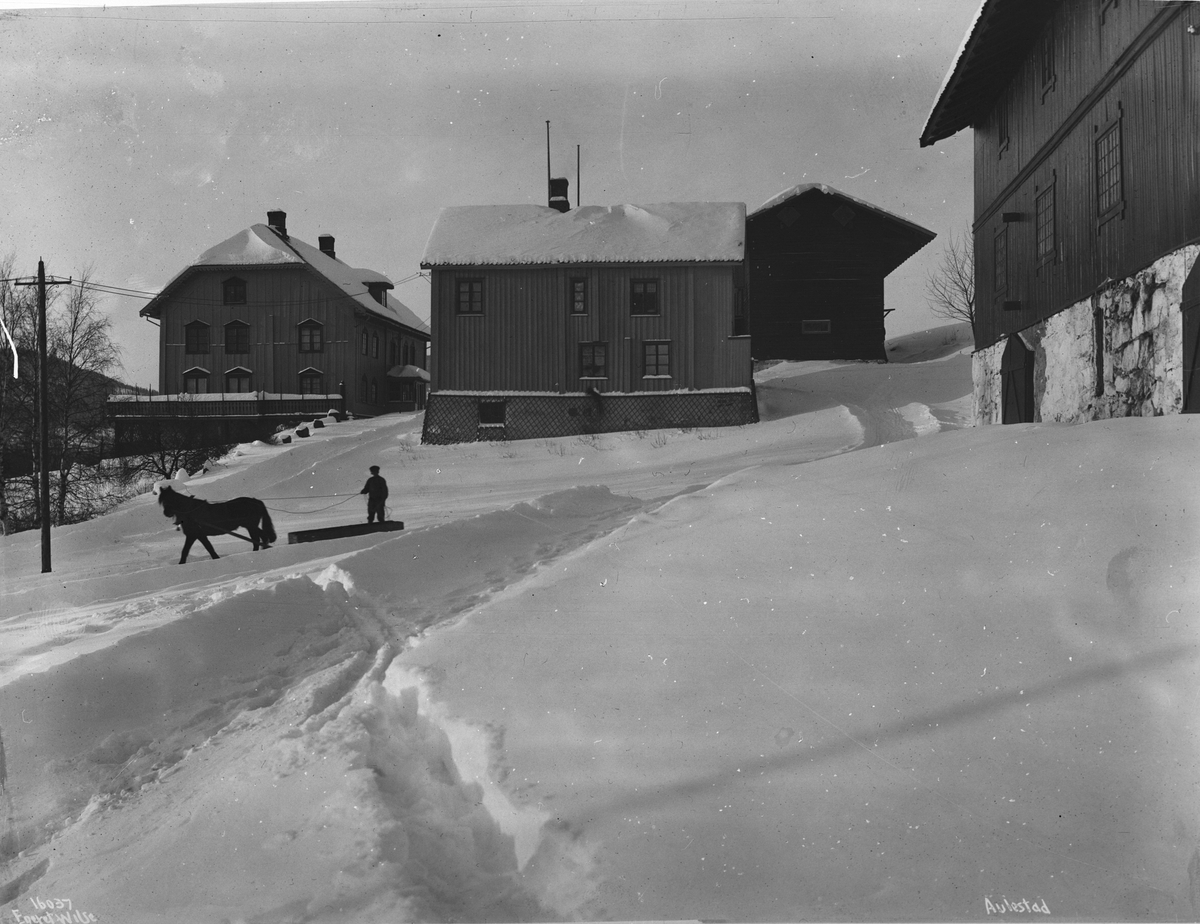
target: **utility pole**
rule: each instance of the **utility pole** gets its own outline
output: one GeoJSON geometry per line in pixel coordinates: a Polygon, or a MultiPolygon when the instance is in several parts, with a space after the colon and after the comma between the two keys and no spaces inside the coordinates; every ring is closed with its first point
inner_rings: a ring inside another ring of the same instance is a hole
{"type": "Polygon", "coordinates": [[[46,289],[48,285],[68,284],[73,280],[47,279],[43,260],[39,259],[37,280],[18,280],[14,285],[23,286],[38,285],[38,318],[37,343],[39,366],[38,397],[41,541],[42,573],[51,572],[49,466],[49,429],[47,355],[47,308],[46,289]]]}

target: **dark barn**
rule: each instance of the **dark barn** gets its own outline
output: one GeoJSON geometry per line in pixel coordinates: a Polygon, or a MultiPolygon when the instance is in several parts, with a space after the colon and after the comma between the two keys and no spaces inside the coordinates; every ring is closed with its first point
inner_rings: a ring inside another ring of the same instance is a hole
{"type": "Polygon", "coordinates": [[[804,184],[781,193],[747,216],[747,239],[750,309],[748,314],[754,359],[852,359],[885,360],[884,278],[934,237],[934,232],[822,184],[804,184]]]}
{"type": "Polygon", "coordinates": [[[920,138],[926,147],[968,128],[974,130],[976,299],[974,379],[978,423],[1073,420],[1200,411],[1200,281],[1195,270],[1200,240],[1200,161],[1195,140],[1200,129],[1200,3],[1105,0],[985,0],[948,74],[920,138]],[[1013,386],[1015,370],[1032,368],[1027,388],[1013,386]]]}

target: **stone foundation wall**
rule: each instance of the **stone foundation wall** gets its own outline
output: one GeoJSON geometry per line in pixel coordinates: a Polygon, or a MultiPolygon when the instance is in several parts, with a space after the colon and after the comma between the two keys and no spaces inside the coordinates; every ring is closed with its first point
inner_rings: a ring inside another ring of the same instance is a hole
{"type": "Polygon", "coordinates": [[[422,442],[432,444],[541,438],[646,429],[734,426],[757,422],[758,418],[755,395],[751,389],[740,390],[625,394],[431,394],[427,402],[422,442]],[[482,424],[478,415],[481,402],[504,402],[504,424],[482,424]]]}
{"type": "MultiPolygon", "coordinates": [[[[1018,334],[1035,355],[1034,378],[1034,420],[1068,422],[1129,416],[1149,416],[1181,412],[1183,399],[1182,288],[1200,252],[1200,245],[1190,245],[1166,255],[1135,275],[1107,284],[1089,297],[1018,334]],[[1098,309],[1103,314],[1102,387],[1096,388],[1096,342],[1094,314],[1098,309]]],[[[1006,340],[977,351],[972,359],[976,423],[999,423],[1003,420],[1001,367],[1006,340]]]]}

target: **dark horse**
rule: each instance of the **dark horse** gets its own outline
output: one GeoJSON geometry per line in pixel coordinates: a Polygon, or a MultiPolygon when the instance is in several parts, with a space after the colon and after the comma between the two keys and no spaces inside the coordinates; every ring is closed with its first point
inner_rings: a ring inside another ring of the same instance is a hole
{"type": "Polygon", "coordinates": [[[268,547],[277,539],[271,519],[263,502],[252,497],[241,497],[225,502],[210,502],[176,492],[168,485],[159,490],[158,500],[166,517],[173,517],[186,536],[180,562],[185,563],[193,543],[198,539],[213,559],[219,558],[207,537],[212,535],[231,534],[243,539],[248,539],[233,530],[243,526],[249,534],[248,541],[252,542],[254,550],[268,547]]]}

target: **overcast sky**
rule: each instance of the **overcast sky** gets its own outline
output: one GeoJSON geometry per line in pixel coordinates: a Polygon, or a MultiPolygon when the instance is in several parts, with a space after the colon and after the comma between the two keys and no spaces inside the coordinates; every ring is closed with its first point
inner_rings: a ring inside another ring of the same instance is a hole
{"type": "MultiPolygon", "coordinates": [[[[571,179],[570,202],[597,205],[705,200],[745,202],[750,210],[797,182],[823,182],[924,226],[940,236],[887,279],[888,336],[936,325],[925,304],[924,281],[949,233],[968,226],[971,201],[971,133],[922,150],[917,141],[934,97],[977,7],[975,0],[781,0],[777,2],[499,2],[241,4],[221,6],[43,8],[0,11],[0,191],[0,254],[15,253],[18,272],[33,274],[40,256],[53,276],[76,275],[89,264],[98,282],[154,293],[207,248],[283,208],[291,233],[315,245],[319,233],[335,234],[339,259],[385,273],[399,284],[393,294],[428,318],[429,284],[416,274],[429,230],[444,205],[546,203],[546,120],[550,120],[553,173],[571,179]],[[576,189],[576,145],[580,145],[581,181],[576,189]]],[[[126,381],[157,385],[157,329],[137,314],[147,299],[104,297],[123,356],[126,381]]]]}

